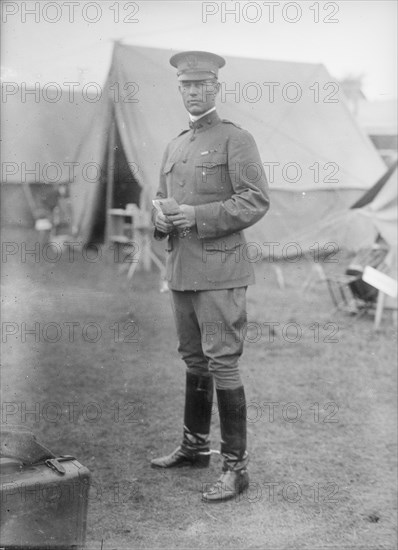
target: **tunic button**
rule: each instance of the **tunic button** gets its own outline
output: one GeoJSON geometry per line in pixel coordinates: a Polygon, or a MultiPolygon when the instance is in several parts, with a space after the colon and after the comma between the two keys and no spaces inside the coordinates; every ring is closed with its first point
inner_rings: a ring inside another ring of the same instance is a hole
{"type": "Polygon", "coordinates": [[[188,160],[184,159],[182,161],[184,164],[188,162],[186,161],[188,160]]]}

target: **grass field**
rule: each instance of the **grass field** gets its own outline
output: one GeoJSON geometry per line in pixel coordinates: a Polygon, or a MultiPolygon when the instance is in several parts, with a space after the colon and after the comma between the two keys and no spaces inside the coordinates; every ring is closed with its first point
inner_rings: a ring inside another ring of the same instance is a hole
{"type": "MultiPolygon", "coordinates": [[[[62,257],[52,262],[49,250],[37,260],[31,255],[21,262],[22,243],[27,241],[32,249],[35,235],[3,231],[3,242],[17,243],[17,252],[3,258],[3,359],[2,376],[3,400],[15,404],[12,414],[3,415],[2,423],[25,423],[55,453],[75,455],[92,472],[86,548],[90,550],[173,548],[333,549],[396,549],[396,331],[387,312],[379,332],[374,333],[370,314],[357,320],[333,309],[325,284],[317,281],[306,291],[302,286],[312,267],[310,260],[279,264],[286,286],[281,290],[271,263],[256,263],[257,285],[248,290],[248,328],[241,368],[248,401],[248,437],[251,483],[248,493],[229,503],[208,505],[200,501],[201,488],[218,477],[222,460],[214,455],[209,469],[154,470],[148,466],[151,458],[174,448],[181,438],[184,383],[184,366],[178,356],[168,293],[159,293],[159,274],[137,272],[132,290],[110,256],[95,260],[77,249],[72,262],[63,247],[62,257]],[[25,333],[35,325],[37,334],[25,333]]],[[[341,256],[337,264],[322,263],[326,273],[343,271],[348,258],[341,256]]],[[[211,446],[218,450],[219,426],[215,403],[211,446]]]]}

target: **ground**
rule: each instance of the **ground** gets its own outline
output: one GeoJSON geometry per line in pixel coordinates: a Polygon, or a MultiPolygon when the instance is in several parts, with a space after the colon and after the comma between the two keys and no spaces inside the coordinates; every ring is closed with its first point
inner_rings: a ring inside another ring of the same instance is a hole
{"type": "MultiPolygon", "coordinates": [[[[73,258],[63,244],[52,250],[38,243],[34,232],[3,230],[3,318],[3,401],[2,424],[22,424],[31,427],[37,437],[56,453],[75,455],[92,473],[87,530],[87,550],[178,548],[331,549],[396,549],[396,330],[387,311],[379,332],[373,332],[373,318],[368,314],[357,320],[346,313],[334,312],[326,286],[315,275],[311,260],[277,263],[286,288],[280,288],[274,263],[256,262],[257,285],[248,290],[249,329],[242,336],[246,342],[241,368],[248,401],[248,446],[251,456],[249,493],[222,505],[201,503],[200,490],[219,476],[221,459],[214,454],[209,469],[154,470],[149,467],[150,459],[175,448],[181,437],[185,370],[176,350],[176,339],[168,293],[161,293],[158,272],[137,272],[131,288],[112,252],[102,247],[102,257],[76,247],[73,258]],[[313,272],[314,282],[306,287],[303,282],[313,272]],[[23,256],[28,247],[37,253],[23,256]]],[[[335,264],[319,260],[326,273],[343,272],[347,257],[340,253],[335,264]]],[[[217,407],[214,403],[212,448],[219,449],[219,428],[217,407]]]]}

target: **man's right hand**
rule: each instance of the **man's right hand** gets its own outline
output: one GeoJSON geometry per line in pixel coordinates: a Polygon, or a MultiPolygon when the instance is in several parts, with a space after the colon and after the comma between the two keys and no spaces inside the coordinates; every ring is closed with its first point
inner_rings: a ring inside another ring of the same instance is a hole
{"type": "Polygon", "coordinates": [[[155,222],[155,226],[160,232],[165,233],[170,233],[173,229],[173,225],[163,213],[158,212],[156,216],[155,222]]]}

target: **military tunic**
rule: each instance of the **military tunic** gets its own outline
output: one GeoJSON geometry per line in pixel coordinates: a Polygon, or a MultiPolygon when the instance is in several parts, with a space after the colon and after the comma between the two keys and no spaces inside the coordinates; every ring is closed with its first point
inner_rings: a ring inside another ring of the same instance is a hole
{"type": "MultiPolygon", "coordinates": [[[[266,178],[256,144],[251,134],[230,122],[221,120],[214,111],[191,124],[190,130],[182,133],[168,145],[163,158],[157,198],[174,197],[179,204],[191,205],[195,207],[196,225],[186,237],[180,237],[181,232],[174,231],[168,236],[166,276],[170,288],[178,291],[224,289],[246,286],[254,282],[253,266],[243,251],[245,240],[242,230],[258,221],[268,211],[269,203],[266,178]]],[[[155,230],[155,238],[161,238],[167,236],[155,230]]]]}

